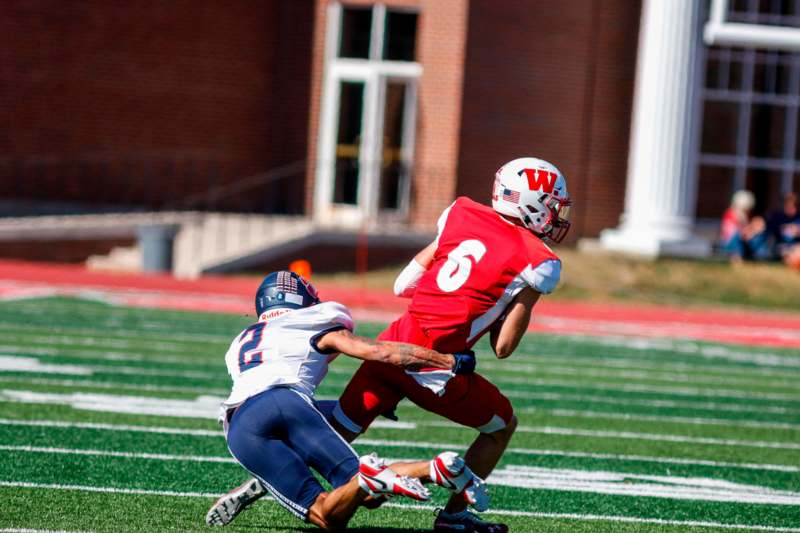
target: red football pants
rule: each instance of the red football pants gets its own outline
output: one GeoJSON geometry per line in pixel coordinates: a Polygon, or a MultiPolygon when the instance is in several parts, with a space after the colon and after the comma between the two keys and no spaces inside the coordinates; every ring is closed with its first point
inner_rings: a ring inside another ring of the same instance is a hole
{"type": "MultiPolygon", "coordinates": [[[[393,365],[372,361],[365,361],[353,377],[340,397],[335,416],[342,425],[354,432],[365,431],[377,416],[392,411],[404,397],[426,410],[435,413],[461,425],[475,428],[487,434],[505,427],[513,415],[513,409],[509,400],[490,382],[478,374],[455,376],[448,381],[443,395],[439,396],[421,385],[401,368],[393,365]]],[[[379,340],[406,342],[434,349],[433,343],[421,330],[412,316],[406,313],[393,323],[379,336],[379,340]]]]}

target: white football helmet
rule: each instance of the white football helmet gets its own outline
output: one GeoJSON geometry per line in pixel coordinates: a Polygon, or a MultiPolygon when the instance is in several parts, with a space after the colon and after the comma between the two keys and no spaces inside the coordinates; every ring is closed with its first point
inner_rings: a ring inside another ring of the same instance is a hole
{"type": "Polygon", "coordinates": [[[564,176],[555,166],[546,161],[531,157],[517,158],[505,164],[496,172],[492,200],[492,206],[496,212],[520,220],[522,224],[538,236],[548,238],[557,243],[562,241],[570,228],[569,213],[571,205],[564,176]]]}

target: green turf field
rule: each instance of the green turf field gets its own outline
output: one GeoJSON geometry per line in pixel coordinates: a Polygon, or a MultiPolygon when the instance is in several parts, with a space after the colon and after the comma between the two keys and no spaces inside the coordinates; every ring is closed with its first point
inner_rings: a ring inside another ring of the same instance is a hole
{"type": "MultiPolygon", "coordinates": [[[[479,369],[512,398],[521,427],[491,481],[494,518],[506,520],[514,531],[800,531],[800,354],[786,350],[717,345],[681,341],[539,336],[528,335],[513,358],[497,362],[483,345],[479,348],[479,369]]],[[[248,321],[246,317],[112,307],[99,302],[63,299],[0,302],[0,531],[37,530],[94,531],[208,531],[202,520],[214,497],[249,477],[230,457],[215,419],[217,404],[230,388],[223,357],[229,341],[248,321]]],[[[465,449],[473,434],[404,403],[399,410],[400,424],[382,421],[354,445],[359,452],[375,451],[387,458],[428,458],[443,449],[465,449]]],[[[428,506],[400,500],[376,512],[359,511],[351,525],[357,531],[426,531],[432,524],[434,508],[445,500],[440,491],[428,506]]],[[[230,531],[311,531],[272,501],[261,501],[226,528],[230,531]]],[[[339,357],[317,394],[336,398],[358,363],[339,357]]],[[[380,324],[359,324],[359,333],[375,336],[380,324]]]]}

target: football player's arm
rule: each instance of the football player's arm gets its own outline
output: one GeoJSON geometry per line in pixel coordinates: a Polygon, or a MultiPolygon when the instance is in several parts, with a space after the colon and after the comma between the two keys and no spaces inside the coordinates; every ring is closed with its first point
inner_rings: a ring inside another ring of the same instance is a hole
{"type": "Polygon", "coordinates": [[[427,246],[416,255],[396,278],[394,286],[394,292],[396,296],[405,297],[412,297],[415,290],[420,279],[432,262],[438,243],[434,241],[427,246]]]}
{"type": "Polygon", "coordinates": [[[425,368],[439,368],[449,370],[453,369],[456,359],[452,354],[444,354],[422,347],[405,343],[381,341],[355,335],[347,329],[339,329],[325,334],[316,341],[316,345],[321,351],[330,352],[339,352],[359,359],[383,362],[403,367],[410,370],[425,368]]]}
{"type": "Polygon", "coordinates": [[[414,259],[418,264],[422,266],[426,269],[430,266],[433,261],[434,256],[438,245],[438,241],[433,241],[416,255],[414,259]]]}
{"type": "Polygon", "coordinates": [[[515,298],[509,306],[504,320],[497,322],[490,331],[490,343],[497,357],[501,359],[506,358],[511,355],[518,345],[528,326],[533,308],[541,294],[530,287],[525,287],[515,298]]]}

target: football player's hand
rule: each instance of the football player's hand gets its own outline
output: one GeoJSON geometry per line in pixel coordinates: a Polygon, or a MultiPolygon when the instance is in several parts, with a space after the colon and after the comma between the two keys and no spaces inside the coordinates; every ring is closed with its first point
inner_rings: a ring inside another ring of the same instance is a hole
{"type": "Polygon", "coordinates": [[[473,350],[466,350],[468,351],[453,354],[455,361],[452,370],[455,374],[470,374],[474,372],[476,364],[475,356],[473,350]]]}

